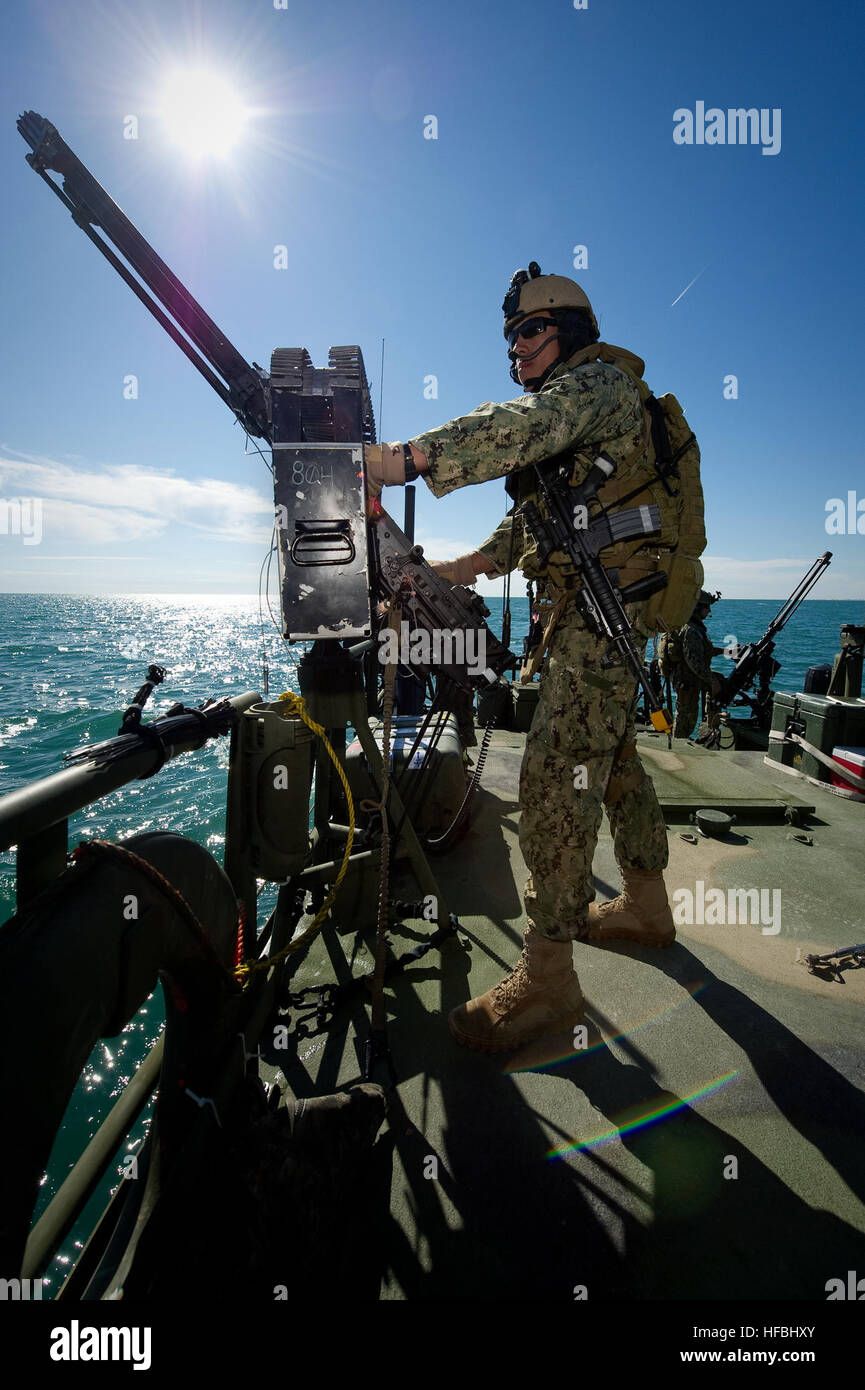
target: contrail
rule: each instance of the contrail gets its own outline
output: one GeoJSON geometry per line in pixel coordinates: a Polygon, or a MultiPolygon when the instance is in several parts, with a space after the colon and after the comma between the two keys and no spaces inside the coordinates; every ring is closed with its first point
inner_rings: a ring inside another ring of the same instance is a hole
{"type": "Polygon", "coordinates": [[[670,307],[674,307],[679,301],[705,272],[706,266],[692,280],[672,303],[670,307]]]}

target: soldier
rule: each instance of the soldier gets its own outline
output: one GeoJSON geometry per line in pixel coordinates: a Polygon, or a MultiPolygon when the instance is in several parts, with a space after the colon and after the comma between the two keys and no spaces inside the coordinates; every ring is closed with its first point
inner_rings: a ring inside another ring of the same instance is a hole
{"type": "Polygon", "coordinates": [[[712,605],[721,597],[719,593],[714,595],[702,590],[693,613],[687,624],[676,632],[663,635],[659,644],[659,665],[663,677],[670,676],[676,695],[676,709],[673,737],[685,738],[690,736],[698,720],[700,692],[706,689],[712,697],[721,689],[721,678],[710,670],[713,656],[724,654],[724,648],[714,646],[708,636],[705,624],[712,605]]]}
{"type": "MultiPolygon", "coordinates": [[[[532,542],[524,537],[512,549],[525,573],[541,578],[555,599],[554,620],[548,623],[538,705],[526,742],[520,780],[520,845],[530,872],[524,897],[527,920],[523,951],[515,969],[488,993],[452,1011],[448,1022],[457,1041],[481,1050],[507,1050],[541,1033],[568,1030],[583,1017],[583,997],[573,965],[573,940],[622,937],[666,946],[675,936],[663,875],[668,859],[667,835],[654,789],[637,756],[631,709],[636,680],[623,664],[602,665],[608,646],[589,629],[574,602],[575,574],[560,551],[539,566],[532,542]],[[625,888],[620,898],[593,913],[592,861],[603,808],[607,808],[625,888]]],[[[470,414],[417,436],[409,443],[366,447],[365,460],[371,491],[422,477],[437,497],[466,485],[506,476],[509,493],[520,503],[534,497],[532,465],[567,451],[573,462],[572,482],[580,483],[602,450],[618,464],[616,477],[600,491],[604,504],[656,478],[648,457],[647,431],[638,384],[645,364],[626,350],[599,343],[597,324],[586,294],[571,279],[543,274],[535,262],[514,276],[503,306],[512,377],[526,394],[503,404],[485,403],[470,414]]],[[[604,551],[604,564],[617,567],[623,585],[657,568],[658,555],[640,541],[604,551]]],[[[490,555],[477,552],[456,562],[459,574],[487,572],[490,555]]],[[[634,604],[627,609],[639,644],[648,638],[641,621],[646,605],[634,604]]],[[[504,573],[502,534],[492,572],[504,573]]]]}

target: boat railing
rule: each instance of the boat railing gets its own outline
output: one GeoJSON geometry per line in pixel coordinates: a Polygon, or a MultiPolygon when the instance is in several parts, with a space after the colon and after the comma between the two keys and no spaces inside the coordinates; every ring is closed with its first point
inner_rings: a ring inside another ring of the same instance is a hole
{"type": "MultiPolygon", "coordinates": [[[[178,735],[175,743],[171,741],[170,719],[163,722],[163,748],[130,737],[129,751],[110,761],[99,762],[98,757],[64,769],[5,794],[0,799],[0,854],[17,846],[16,865],[17,903],[19,910],[60,876],[67,866],[69,817],[130,782],[151,776],[165,763],[202,746],[201,729],[178,735]]],[[[262,699],[257,692],[245,692],[226,701],[238,715],[262,699]]]]}

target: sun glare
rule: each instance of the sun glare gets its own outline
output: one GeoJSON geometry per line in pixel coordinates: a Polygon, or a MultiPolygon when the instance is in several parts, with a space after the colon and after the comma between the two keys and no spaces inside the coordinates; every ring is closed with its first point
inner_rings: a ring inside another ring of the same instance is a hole
{"type": "Polygon", "coordinates": [[[210,70],[175,70],[166,80],[159,105],[168,137],[194,157],[226,155],[241,139],[249,114],[228,81],[210,70]]]}

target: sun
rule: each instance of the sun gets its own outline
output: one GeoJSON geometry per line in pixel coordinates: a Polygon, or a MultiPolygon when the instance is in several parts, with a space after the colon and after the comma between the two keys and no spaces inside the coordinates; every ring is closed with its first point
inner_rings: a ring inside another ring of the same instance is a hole
{"type": "Polygon", "coordinates": [[[159,109],[169,138],[181,146],[193,157],[226,156],[242,138],[249,114],[238,94],[224,77],[210,69],[175,69],[166,77],[159,103],[159,109]]]}

